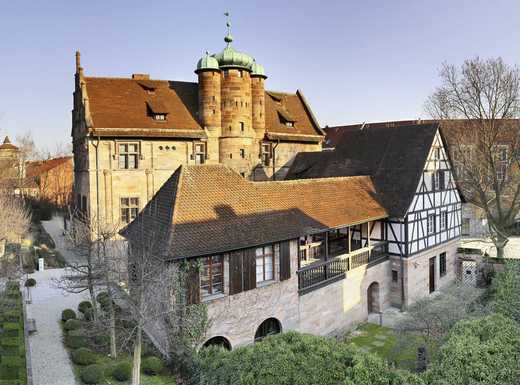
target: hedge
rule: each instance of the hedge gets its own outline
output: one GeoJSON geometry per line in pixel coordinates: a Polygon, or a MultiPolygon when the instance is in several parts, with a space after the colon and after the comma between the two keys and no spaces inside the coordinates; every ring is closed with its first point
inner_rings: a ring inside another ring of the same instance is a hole
{"type": "Polygon", "coordinates": [[[84,368],[80,373],[80,377],[83,382],[88,385],[95,385],[99,384],[104,381],[105,377],[103,371],[103,366],[97,364],[93,364],[84,368]]]}
{"type": "Polygon", "coordinates": [[[68,331],[77,330],[81,328],[81,323],[79,320],[75,319],[68,319],[63,326],[65,331],[68,331]]]}
{"type": "Polygon", "coordinates": [[[121,381],[126,381],[130,379],[132,372],[132,367],[131,363],[126,361],[122,361],[122,362],[117,363],[114,367],[112,371],[112,375],[116,380],[121,381]]]}
{"type": "Polygon", "coordinates": [[[144,373],[150,375],[157,375],[162,370],[164,366],[163,362],[160,358],[156,357],[147,357],[142,360],[141,364],[141,368],[144,373]]]}
{"type": "Polygon", "coordinates": [[[70,319],[76,319],[76,313],[71,309],[66,309],[62,311],[62,321],[65,322],[70,319]]]}
{"type": "Polygon", "coordinates": [[[84,335],[72,334],[72,332],[65,337],[65,345],[70,348],[72,349],[76,349],[84,347],[87,347],[88,344],[87,339],[84,335]]]}
{"type": "Polygon", "coordinates": [[[87,348],[81,348],[74,350],[72,353],[72,360],[75,364],[84,366],[94,364],[96,361],[96,356],[94,352],[87,348]]]}
{"type": "Polygon", "coordinates": [[[89,301],[83,301],[79,303],[78,307],[78,311],[83,314],[90,309],[92,309],[93,306],[91,302],[89,301]]]}

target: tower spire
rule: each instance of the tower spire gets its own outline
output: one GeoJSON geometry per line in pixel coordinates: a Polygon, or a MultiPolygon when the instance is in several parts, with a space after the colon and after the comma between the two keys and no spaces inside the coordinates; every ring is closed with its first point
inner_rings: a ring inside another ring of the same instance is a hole
{"type": "Polygon", "coordinates": [[[230,14],[229,12],[225,12],[224,14],[226,17],[227,34],[224,39],[224,40],[228,45],[229,46],[233,40],[233,36],[231,34],[231,27],[230,14]]]}

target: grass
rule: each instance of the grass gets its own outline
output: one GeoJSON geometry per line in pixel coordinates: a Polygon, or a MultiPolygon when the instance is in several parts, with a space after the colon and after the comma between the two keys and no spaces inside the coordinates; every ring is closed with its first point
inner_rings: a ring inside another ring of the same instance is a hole
{"type": "Polygon", "coordinates": [[[421,343],[422,339],[418,336],[414,335],[401,335],[392,329],[369,323],[365,323],[360,325],[356,330],[347,335],[345,341],[353,344],[365,351],[376,354],[382,358],[402,369],[414,369],[416,364],[417,348],[421,343]]]}

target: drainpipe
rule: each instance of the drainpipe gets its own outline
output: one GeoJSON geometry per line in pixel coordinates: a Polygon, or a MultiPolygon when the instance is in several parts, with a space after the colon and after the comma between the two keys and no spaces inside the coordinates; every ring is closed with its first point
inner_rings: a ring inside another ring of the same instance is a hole
{"type": "Polygon", "coordinates": [[[97,224],[97,231],[99,235],[100,227],[99,217],[100,211],[100,207],[99,186],[99,147],[100,139],[98,135],[96,144],[94,146],[96,150],[95,152],[96,162],[96,206],[97,204],[96,210],[97,220],[96,218],[97,224]]]}
{"type": "Polygon", "coordinates": [[[274,145],[272,150],[273,154],[273,180],[276,180],[275,174],[275,170],[276,164],[275,166],[276,160],[276,149],[280,142],[280,139],[278,139],[276,144],[274,145]]]}
{"type": "MultiPolygon", "coordinates": [[[[401,312],[404,312],[406,310],[405,299],[405,294],[404,273],[404,259],[403,252],[400,247],[400,263],[401,285],[401,312]]],[[[408,254],[408,216],[406,216],[405,219],[405,227],[404,225],[405,233],[405,243],[404,245],[405,249],[404,253],[408,254]]]]}

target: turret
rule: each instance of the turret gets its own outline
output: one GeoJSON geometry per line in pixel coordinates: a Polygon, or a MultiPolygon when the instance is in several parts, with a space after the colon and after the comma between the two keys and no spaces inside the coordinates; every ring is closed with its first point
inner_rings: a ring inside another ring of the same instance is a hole
{"type": "Polygon", "coordinates": [[[255,131],[257,138],[263,138],[265,131],[265,87],[264,85],[266,77],[264,68],[255,61],[251,67],[252,107],[252,126],[255,131]]]}
{"type": "Polygon", "coordinates": [[[199,110],[199,120],[202,126],[207,129],[212,136],[220,136],[221,118],[221,76],[218,61],[207,53],[198,62],[196,72],[198,76],[198,84],[199,90],[198,94],[199,110]]]}

